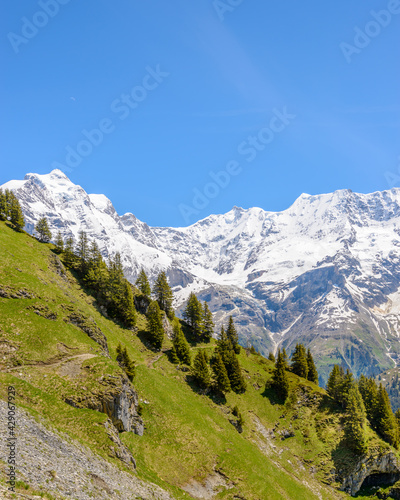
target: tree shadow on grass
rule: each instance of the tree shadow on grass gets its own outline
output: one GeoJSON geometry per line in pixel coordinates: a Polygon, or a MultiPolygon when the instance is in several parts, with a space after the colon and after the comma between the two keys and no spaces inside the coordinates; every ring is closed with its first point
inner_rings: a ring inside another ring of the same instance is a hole
{"type": "Polygon", "coordinates": [[[197,394],[206,396],[210,399],[216,404],[221,405],[225,405],[227,401],[225,395],[217,391],[211,387],[205,389],[199,386],[194,377],[190,373],[186,375],[185,380],[191,389],[197,394]]]}

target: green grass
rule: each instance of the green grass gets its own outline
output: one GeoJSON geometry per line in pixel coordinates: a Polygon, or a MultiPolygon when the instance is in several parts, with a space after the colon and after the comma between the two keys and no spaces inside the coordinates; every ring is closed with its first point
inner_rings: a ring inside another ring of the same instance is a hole
{"type": "MultiPolygon", "coordinates": [[[[330,400],[322,389],[293,375],[289,376],[292,392],[297,394],[299,384],[304,387],[298,394],[308,393],[306,404],[298,404],[297,397],[293,397],[284,405],[278,404],[272,392],[264,389],[274,364],[258,355],[250,355],[243,348],[240,357],[248,388],[243,395],[229,393],[224,404],[216,398],[202,394],[189,384],[188,373],[179,370],[168,361],[166,354],[153,363],[158,354],[147,347],[136,332],[122,328],[102,315],[97,309],[94,300],[68,271],[66,280],[54,271],[52,245],[41,244],[24,233],[17,233],[0,221],[0,286],[11,286],[15,291],[23,288],[34,294],[35,298],[14,299],[0,298],[0,379],[2,383],[0,397],[4,399],[6,385],[16,385],[18,405],[94,451],[125,471],[123,463],[109,456],[110,441],[102,425],[106,415],[91,410],[74,408],[64,403],[65,398],[99,392],[101,387],[98,381],[101,376],[120,374],[121,370],[115,361],[117,344],[123,344],[137,364],[134,386],[142,401],[145,432],[142,437],[124,432],[120,438],[130,449],[137,462],[137,473],[140,478],[151,481],[170,491],[178,500],[190,497],[180,488],[193,479],[201,482],[216,469],[229,478],[232,487],[219,493],[217,498],[276,499],[311,500],[320,497],[328,500],[346,495],[325,486],[335,462],[351,461],[342,448],[341,412],[330,400]],[[78,328],[63,321],[68,314],[67,307],[95,322],[107,338],[111,359],[102,356],[100,347],[78,328]],[[73,356],[86,353],[94,356],[83,361],[81,369],[75,376],[63,376],[59,362],[73,356]],[[275,428],[276,439],[271,443],[277,448],[264,454],[268,444],[257,429],[257,421],[267,429],[275,428]],[[237,405],[245,421],[242,435],[229,421],[233,417],[231,411],[237,405]],[[34,312],[32,305],[43,307],[58,315],[56,320],[45,319],[34,312]],[[291,428],[295,435],[281,442],[277,431],[291,428]],[[315,478],[307,471],[315,466],[315,478]]],[[[146,319],[138,314],[137,332],[146,331],[146,319]]],[[[212,351],[215,345],[213,341],[206,346],[192,345],[192,355],[200,346],[212,351]]],[[[378,439],[371,432],[371,442],[378,439]]],[[[165,347],[170,347],[170,341],[166,339],[165,347]]]]}

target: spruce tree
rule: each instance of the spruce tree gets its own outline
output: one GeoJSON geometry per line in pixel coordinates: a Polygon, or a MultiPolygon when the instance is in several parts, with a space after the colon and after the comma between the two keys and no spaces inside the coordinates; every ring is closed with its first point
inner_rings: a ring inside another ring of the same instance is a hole
{"type": "Polygon", "coordinates": [[[307,379],[312,382],[318,385],[318,373],[316,368],[314,362],[310,349],[308,349],[307,354],[307,360],[308,372],[307,379]]]}
{"type": "Polygon", "coordinates": [[[368,378],[361,374],[358,385],[360,393],[361,393],[366,410],[367,417],[373,429],[377,429],[377,411],[378,389],[376,382],[373,378],[368,378]]]}
{"type": "Polygon", "coordinates": [[[231,387],[228,375],[226,369],[219,352],[215,352],[213,359],[212,365],[212,369],[214,377],[214,381],[216,390],[221,393],[224,394],[230,391],[231,387]]]}
{"type": "Polygon", "coordinates": [[[8,210],[6,194],[4,192],[2,188],[0,188],[0,220],[7,220],[8,218],[8,210]]]}
{"type": "Polygon", "coordinates": [[[203,308],[203,315],[202,324],[203,322],[202,338],[203,342],[209,342],[213,336],[214,330],[214,326],[213,317],[212,313],[209,308],[207,302],[204,301],[203,308]]]}
{"type": "Polygon", "coordinates": [[[299,376],[307,379],[308,373],[308,368],[306,351],[303,344],[297,344],[291,358],[292,363],[291,364],[291,371],[299,376]]]}
{"type": "Polygon", "coordinates": [[[162,314],[159,306],[157,301],[152,301],[148,308],[147,314],[148,328],[150,336],[150,340],[153,346],[157,349],[161,349],[163,343],[164,337],[164,332],[162,320],[162,314]]]}
{"type": "Polygon", "coordinates": [[[172,345],[169,356],[170,360],[173,364],[179,364],[180,361],[177,355],[176,350],[174,345],[172,345]]]}
{"type": "Polygon", "coordinates": [[[52,237],[52,234],[49,228],[47,218],[45,217],[41,217],[35,226],[35,230],[38,234],[38,240],[42,242],[46,242],[46,243],[50,241],[52,237]]]}
{"type": "Polygon", "coordinates": [[[69,267],[73,267],[75,260],[74,248],[75,246],[74,238],[71,236],[66,239],[64,253],[64,258],[65,264],[69,267]]]}
{"type": "Polygon", "coordinates": [[[233,320],[232,316],[229,317],[228,326],[226,332],[227,335],[230,341],[236,354],[240,354],[240,346],[238,342],[238,336],[233,320]]]}
{"type": "Polygon", "coordinates": [[[285,370],[289,370],[288,356],[287,355],[286,350],[283,346],[282,351],[282,355],[285,368],[285,370]]]}
{"type": "Polygon", "coordinates": [[[189,297],[187,304],[183,313],[184,318],[192,328],[193,334],[194,339],[198,342],[202,341],[203,331],[203,319],[204,313],[203,308],[201,302],[197,299],[196,295],[192,292],[189,297]]]}
{"type": "Polygon", "coordinates": [[[174,311],[172,307],[173,299],[173,294],[168,282],[165,272],[160,272],[155,282],[153,289],[153,294],[155,297],[155,299],[158,303],[161,310],[165,311],[165,312],[170,320],[173,320],[174,316],[174,311]]]}
{"type": "Polygon", "coordinates": [[[76,250],[76,254],[79,260],[79,267],[82,274],[86,273],[89,256],[89,243],[86,231],[80,230],[78,234],[78,240],[76,250]]]}
{"type": "Polygon", "coordinates": [[[133,381],[135,374],[135,365],[133,361],[131,359],[127,351],[126,347],[122,348],[121,344],[119,343],[116,350],[117,354],[117,356],[116,360],[121,368],[123,368],[123,369],[127,375],[130,381],[133,381]]]}
{"type": "Polygon", "coordinates": [[[208,365],[207,357],[203,349],[200,349],[197,353],[194,359],[193,363],[192,374],[198,385],[203,389],[209,388],[211,381],[210,373],[208,365]]]}
{"type": "Polygon", "coordinates": [[[387,392],[381,383],[378,388],[377,407],[376,415],[377,425],[377,432],[381,435],[383,439],[393,446],[398,447],[398,431],[397,422],[395,417],[391,408],[389,397],[387,392]]]}
{"type": "Polygon", "coordinates": [[[343,380],[344,376],[343,368],[338,365],[334,365],[329,376],[326,387],[327,393],[337,402],[339,402],[339,394],[343,380]]]}
{"type": "Polygon", "coordinates": [[[25,224],[23,213],[20,204],[18,200],[12,191],[8,191],[8,196],[6,191],[6,196],[8,208],[8,218],[10,221],[18,231],[22,230],[25,224]]]}
{"type": "Polygon", "coordinates": [[[62,237],[60,230],[57,234],[55,241],[55,243],[56,249],[58,253],[62,253],[64,250],[64,241],[62,237]]]}
{"type": "Polygon", "coordinates": [[[135,284],[142,294],[149,298],[150,298],[151,294],[151,290],[149,282],[146,274],[143,268],[141,268],[137,279],[135,283],[135,284]]]}
{"type": "Polygon", "coordinates": [[[276,360],[274,354],[271,352],[269,352],[268,359],[274,363],[275,363],[276,360]]]}
{"type": "Polygon", "coordinates": [[[232,351],[231,358],[229,363],[227,367],[226,367],[231,387],[234,392],[238,393],[242,393],[246,391],[246,385],[239,362],[233,350],[232,351]]]}
{"type": "Polygon", "coordinates": [[[365,453],[367,448],[366,439],[366,423],[367,421],[365,408],[362,397],[358,389],[357,384],[353,381],[349,389],[347,399],[345,430],[346,439],[351,449],[359,454],[365,453]]]}
{"type": "Polygon", "coordinates": [[[184,335],[179,322],[176,318],[173,325],[173,345],[175,349],[176,354],[180,362],[189,366],[191,365],[190,347],[184,335]]]}
{"type": "Polygon", "coordinates": [[[286,371],[285,365],[285,361],[283,353],[278,349],[275,366],[272,376],[272,382],[271,386],[277,395],[281,400],[285,401],[289,393],[289,386],[288,375],[286,371]]]}

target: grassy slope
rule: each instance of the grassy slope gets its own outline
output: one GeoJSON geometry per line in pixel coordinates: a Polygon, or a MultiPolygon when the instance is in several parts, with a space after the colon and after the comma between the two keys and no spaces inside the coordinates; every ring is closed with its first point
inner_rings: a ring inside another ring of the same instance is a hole
{"type": "MultiPolygon", "coordinates": [[[[244,395],[228,394],[225,405],[193,390],[187,382],[187,375],[168,362],[166,355],[154,362],[158,355],[146,347],[134,332],[120,328],[98,312],[91,297],[87,295],[69,272],[67,281],[59,276],[53,268],[51,246],[42,244],[25,234],[16,233],[0,221],[0,285],[9,285],[18,290],[24,287],[37,296],[33,299],[0,299],[0,336],[1,398],[5,397],[5,386],[15,384],[18,393],[17,404],[37,416],[41,415],[55,426],[122,468],[122,463],[108,456],[110,442],[101,425],[107,416],[94,411],[76,409],[64,403],[63,397],[97,389],[97,378],[105,373],[116,374],[120,370],[115,362],[115,349],[119,342],[126,345],[131,356],[138,363],[134,385],[145,402],[143,416],[146,427],[144,437],[125,432],[121,437],[137,460],[139,477],[150,480],[169,490],[178,498],[189,498],[179,487],[194,479],[200,482],[214,470],[219,470],[233,482],[233,487],[220,493],[217,498],[276,499],[314,499],[320,494],[323,499],[337,498],[343,495],[323,485],[320,481],[328,478],[335,459],[352,460],[340,447],[333,453],[341,439],[340,414],[330,404],[323,391],[310,384],[310,388],[325,399],[323,404],[309,402],[303,406],[293,399],[284,407],[273,401],[273,395],[264,392],[265,382],[270,376],[272,363],[259,356],[249,355],[242,349],[240,361],[246,372],[248,389],[244,395]],[[100,355],[100,347],[79,329],[64,322],[66,304],[95,321],[107,338],[112,361],[100,355]],[[269,429],[278,424],[277,430],[292,427],[296,435],[284,441],[275,438],[273,443],[277,448],[272,450],[257,428],[256,419],[269,429]],[[87,353],[95,356],[84,361],[78,376],[62,376],[59,372],[70,357],[87,353]],[[237,404],[245,419],[244,432],[240,435],[229,421],[231,408],[237,404]],[[59,316],[56,321],[45,319],[26,308],[33,304],[45,305],[59,316]],[[314,477],[305,470],[317,465],[314,477]],[[4,346],[11,344],[17,351],[5,350],[4,346]]],[[[145,329],[145,319],[139,315],[139,330],[145,329]]],[[[291,376],[291,385],[304,382],[295,376],[291,376]]]]}

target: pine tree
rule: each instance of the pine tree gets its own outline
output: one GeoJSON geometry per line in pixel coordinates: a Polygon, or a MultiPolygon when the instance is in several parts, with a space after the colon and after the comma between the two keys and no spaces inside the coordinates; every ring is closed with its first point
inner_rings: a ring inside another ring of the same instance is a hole
{"type": "Polygon", "coordinates": [[[49,228],[47,218],[45,217],[41,217],[35,226],[35,229],[38,234],[38,240],[42,242],[46,242],[46,243],[50,241],[52,237],[52,234],[49,228]]]}
{"type": "Polygon", "coordinates": [[[391,408],[389,397],[387,392],[385,388],[380,383],[378,390],[376,418],[377,422],[377,432],[381,435],[383,439],[393,446],[398,447],[398,431],[397,422],[395,417],[391,408]]]}
{"type": "Polygon", "coordinates": [[[373,378],[368,378],[361,374],[358,385],[360,393],[361,393],[366,410],[366,414],[369,421],[373,429],[377,429],[377,423],[376,419],[377,413],[378,388],[376,383],[373,378]]]}
{"type": "Polygon", "coordinates": [[[212,369],[214,377],[215,385],[216,390],[221,393],[224,394],[230,391],[231,387],[228,375],[226,369],[219,352],[215,352],[213,359],[212,365],[212,369]]]}
{"type": "Polygon", "coordinates": [[[56,249],[58,253],[62,253],[64,250],[64,241],[62,237],[60,230],[57,234],[55,241],[55,243],[56,249]]]}
{"type": "Polygon", "coordinates": [[[362,397],[358,389],[357,384],[353,381],[349,389],[347,399],[346,419],[345,428],[345,435],[349,445],[356,453],[360,454],[365,453],[367,448],[366,439],[366,423],[367,421],[365,408],[362,397]]]}
{"type": "Polygon", "coordinates": [[[179,359],[177,355],[176,350],[174,345],[173,344],[170,350],[170,355],[169,353],[170,361],[174,364],[179,364],[179,359]]]}
{"type": "Polygon", "coordinates": [[[116,360],[120,367],[123,368],[128,377],[130,381],[133,381],[135,374],[135,365],[133,361],[131,359],[127,351],[126,347],[122,348],[121,344],[119,343],[116,350],[117,354],[117,356],[116,360]]]}
{"type": "Polygon", "coordinates": [[[278,349],[275,366],[272,376],[272,387],[277,395],[281,400],[285,401],[289,393],[289,386],[288,375],[286,371],[285,365],[285,361],[283,353],[278,349]]]}
{"type": "Polygon", "coordinates": [[[0,188],[0,220],[7,220],[8,218],[8,211],[7,200],[6,195],[2,188],[0,188]]]}
{"type": "Polygon", "coordinates": [[[141,268],[137,279],[135,283],[135,284],[142,294],[149,298],[150,298],[151,294],[151,290],[149,282],[146,274],[143,268],[141,268]]]}
{"type": "Polygon", "coordinates": [[[203,349],[200,349],[197,353],[194,359],[193,365],[192,374],[197,383],[202,389],[206,389],[210,386],[211,380],[210,373],[207,361],[207,357],[203,349]]]}
{"type": "Polygon", "coordinates": [[[203,309],[201,302],[197,299],[196,295],[192,292],[189,297],[186,307],[183,313],[184,318],[192,328],[193,334],[194,339],[199,342],[202,340],[203,330],[203,318],[204,314],[203,309]]]}
{"type": "Polygon", "coordinates": [[[273,362],[275,363],[276,360],[274,354],[271,352],[269,352],[268,359],[273,362]]]}
{"type": "Polygon", "coordinates": [[[209,342],[213,336],[214,330],[214,326],[213,317],[212,313],[209,308],[207,302],[204,301],[203,308],[203,316],[202,321],[203,325],[202,338],[203,342],[209,342]]]}
{"type": "Polygon", "coordinates": [[[283,346],[282,350],[282,354],[285,370],[289,370],[288,356],[287,355],[286,350],[283,346]]]}
{"type": "Polygon", "coordinates": [[[246,391],[246,385],[239,362],[233,350],[232,351],[231,358],[230,362],[227,367],[226,367],[231,387],[234,392],[238,393],[242,393],[246,391]]]}
{"type": "Polygon", "coordinates": [[[345,410],[347,407],[349,393],[350,389],[354,383],[354,378],[352,374],[349,369],[347,369],[345,374],[339,387],[338,401],[345,410]]]}
{"type": "Polygon", "coordinates": [[[147,314],[148,328],[150,336],[151,342],[156,349],[161,349],[163,343],[164,337],[164,332],[162,320],[162,316],[160,308],[157,301],[152,301],[148,308],[147,314]]]}
{"type": "Polygon", "coordinates": [[[339,394],[343,380],[344,376],[343,368],[338,365],[334,365],[332,369],[327,382],[326,389],[329,395],[337,402],[339,402],[339,394]]]}
{"type": "Polygon", "coordinates": [[[307,360],[308,372],[307,379],[312,382],[318,385],[318,373],[316,368],[314,362],[310,349],[308,349],[307,354],[307,360]]]}
{"type": "Polygon", "coordinates": [[[64,256],[65,262],[65,263],[68,267],[72,267],[74,265],[75,259],[74,249],[75,245],[74,238],[71,236],[66,239],[64,252],[65,258],[64,256]]]}
{"type": "Polygon", "coordinates": [[[291,371],[299,376],[307,379],[308,373],[308,368],[306,351],[303,344],[297,344],[291,358],[292,363],[291,364],[291,371]]]}
{"type": "Polygon", "coordinates": [[[233,320],[232,316],[230,316],[226,333],[231,343],[236,354],[240,354],[240,346],[238,342],[238,336],[233,320]]]}
{"type": "Polygon", "coordinates": [[[155,300],[158,302],[160,309],[166,312],[167,316],[172,321],[174,317],[174,311],[172,307],[173,298],[173,294],[168,282],[165,272],[160,272],[157,278],[153,288],[153,295],[155,296],[155,300]]]}
{"type": "Polygon", "coordinates": [[[82,274],[86,273],[89,254],[89,243],[86,231],[80,230],[78,234],[79,238],[78,239],[76,250],[76,254],[79,260],[79,267],[82,274]]]}
{"type": "Polygon", "coordinates": [[[25,224],[23,213],[20,205],[18,200],[12,191],[6,191],[6,197],[8,208],[8,217],[10,221],[18,231],[22,230],[25,224]]]}
{"type": "Polygon", "coordinates": [[[173,345],[175,349],[176,354],[180,362],[189,366],[191,365],[191,361],[190,350],[188,342],[187,342],[180,325],[179,321],[175,318],[173,326],[173,345]]]}

